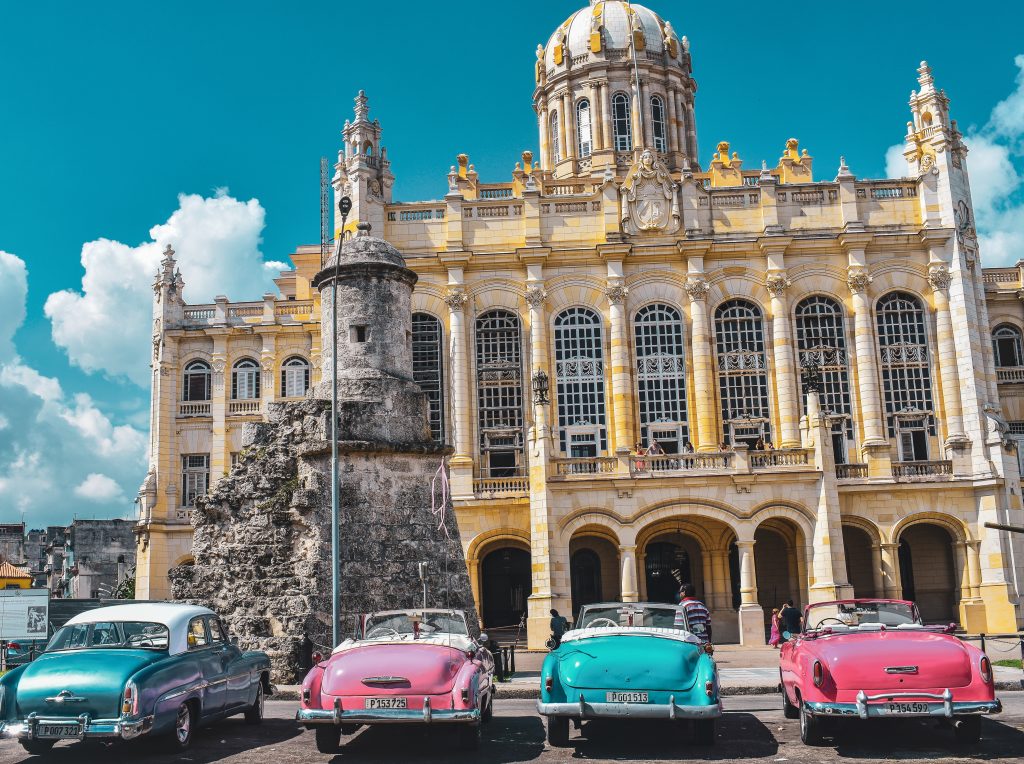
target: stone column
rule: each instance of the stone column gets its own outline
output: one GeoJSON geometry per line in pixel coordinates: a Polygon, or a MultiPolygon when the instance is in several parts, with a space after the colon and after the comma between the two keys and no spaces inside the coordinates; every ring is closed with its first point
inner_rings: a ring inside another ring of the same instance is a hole
{"type": "Polygon", "coordinates": [[[899,570],[898,543],[880,544],[883,576],[885,589],[883,597],[888,598],[902,598],[902,589],[899,570]]]}
{"type": "Polygon", "coordinates": [[[635,554],[636,550],[636,546],[619,546],[621,565],[621,596],[623,602],[638,602],[637,579],[637,570],[635,554]]]}
{"type": "Polygon", "coordinates": [[[640,144],[643,147],[653,147],[652,128],[650,114],[645,114],[649,101],[649,86],[641,82],[639,97],[637,105],[637,109],[640,116],[641,127],[643,135],[640,144]]]}
{"type": "Polygon", "coordinates": [[[980,549],[981,543],[979,539],[965,542],[966,559],[968,574],[968,579],[971,599],[980,599],[981,571],[980,549]]]}
{"type": "MultiPolygon", "coordinates": [[[[231,387],[231,361],[228,355],[227,340],[228,328],[210,329],[206,334],[213,335],[211,409],[212,424],[209,463],[209,486],[212,487],[226,471],[229,466],[226,459],[225,446],[227,435],[226,417],[230,405],[231,387]]],[[[184,499],[184,486],[179,486],[179,491],[175,498],[179,506],[184,499]]],[[[169,508],[172,518],[180,508],[169,508]]],[[[182,518],[187,520],[187,511],[182,518]]]]}
{"type": "Polygon", "coordinates": [[[676,99],[676,92],[674,88],[669,88],[666,95],[667,99],[667,115],[668,123],[666,127],[666,145],[668,152],[683,151],[683,147],[679,146],[678,137],[679,123],[677,114],[676,99]]]}
{"type": "Polygon", "coordinates": [[[449,290],[444,298],[449,308],[451,396],[451,417],[454,433],[454,453],[450,460],[452,491],[454,497],[473,497],[472,476],[473,459],[471,414],[472,407],[469,383],[470,362],[467,346],[465,319],[465,307],[469,298],[463,289],[457,287],[449,290]]]}
{"type": "Polygon", "coordinates": [[[787,288],[791,283],[784,272],[769,272],[766,278],[766,286],[770,295],[771,301],[776,391],[779,407],[780,429],[780,447],[785,448],[799,448],[801,444],[799,429],[799,412],[797,402],[797,384],[794,367],[794,357],[787,300],[785,294],[787,288]]]}
{"type": "Polygon", "coordinates": [[[608,90],[608,82],[605,81],[600,84],[599,90],[601,103],[601,116],[602,148],[607,149],[614,149],[613,140],[613,134],[611,116],[611,107],[610,98],[608,90]]]}
{"type": "Polygon", "coordinates": [[[598,82],[592,80],[587,82],[591,104],[592,126],[593,151],[597,151],[605,148],[605,141],[603,129],[603,110],[604,106],[600,96],[601,88],[598,82]]]}
{"type": "Polygon", "coordinates": [[[740,588],[741,602],[739,613],[740,643],[744,645],[765,645],[764,613],[758,602],[758,598],[754,552],[754,540],[736,542],[738,548],[740,565],[740,588]]]}
{"type": "Polygon", "coordinates": [[[714,610],[723,611],[731,608],[731,590],[728,563],[728,550],[714,550],[709,553],[712,564],[712,574],[713,584],[710,607],[714,610]]]}
{"type": "Polygon", "coordinates": [[[576,155],[576,144],[573,126],[575,122],[575,116],[572,112],[572,100],[571,95],[568,91],[564,91],[561,96],[562,100],[561,116],[560,120],[562,128],[563,137],[562,148],[562,155],[566,158],[573,159],[576,155]]]}
{"type": "Polygon", "coordinates": [[[933,290],[933,297],[936,314],[938,360],[945,424],[947,449],[960,450],[969,443],[968,439],[964,431],[960,393],[960,387],[948,292],[951,281],[949,269],[943,263],[930,267],[928,280],[933,290]]]}
{"type": "Polygon", "coordinates": [[[687,101],[685,111],[685,124],[681,126],[688,148],[687,152],[694,163],[698,163],[697,148],[697,137],[695,125],[694,110],[692,101],[687,101]]]}
{"type": "Polygon", "coordinates": [[[852,295],[855,330],[855,353],[859,402],[864,434],[862,449],[868,463],[869,477],[891,479],[891,463],[889,457],[889,442],[886,436],[882,414],[875,337],[875,330],[871,307],[871,300],[868,289],[873,278],[864,269],[851,267],[848,271],[847,283],[852,295]]]}
{"type": "Polygon", "coordinates": [[[625,313],[625,302],[629,290],[621,284],[610,284],[605,292],[609,302],[609,313],[611,328],[612,397],[614,424],[613,450],[616,454],[628,453],[631,445],[635,440],[632,412],[633,391],[630,356],[627,335],[627,321],[625,313]]]}
{"type": "Polygon", "coordinates": [[[538,116],[540,163],[544,169],[553,169],[553,157],[550,156],[550,150],[548,138],[548,132],[550,128],[546,101],[542,101],[539,106],[538,116]]]}
{"type": "Polygon", "coordinates": [[[631,118],[631,128],[633,140],[633,147],[637,149],[643,142],[640,120],[640,110],[641,92],[634,81],[632,89],[630,116],[631,118]]]}
{"type": "MultiPolygon", "coordinates": [[[[874,590],[873,597],[884,597],[885,587],[883,573],[882,548],[880,544],[872,544],[871,550],[872,554],[872,564],[873,584],[874,590]]],[[[861,596],[858,591],[855,596],[861,596]]]]}
{"type": "Polygon", "coordinates": [[[691,278],[683,286],[690,299],[691,343],[690,361],[693,367],[694,381],[694,406],[696,414],[696,446],[698,451],[707,452],[717,451],[720,440],[715,407],[716,396],[715,391],[714,357],[706,301],[709,290],[708,282],[702,277],[691,278]]]}

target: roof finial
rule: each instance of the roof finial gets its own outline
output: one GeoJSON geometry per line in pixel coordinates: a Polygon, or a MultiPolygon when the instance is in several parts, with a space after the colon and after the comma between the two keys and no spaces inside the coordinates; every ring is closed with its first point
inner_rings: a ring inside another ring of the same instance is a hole
{"type": "Polygon", "coordinates": [[[918,81],[921,86],[922,92],[934,90],[934,81],[931,68],[926,61],[921,61],[920,66],[918,69],[918,81]]]}

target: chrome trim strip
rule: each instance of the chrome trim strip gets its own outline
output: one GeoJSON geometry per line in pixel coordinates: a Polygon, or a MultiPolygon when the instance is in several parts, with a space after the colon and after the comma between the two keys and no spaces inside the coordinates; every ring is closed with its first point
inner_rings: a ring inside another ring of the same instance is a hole
{"type": "Polygon", "coordinates": [[[711,719],[720,717],[722,712],[720,703],[690,706],[677,704],[672,696],[670,704],[650,703],[646,704],[620,703],[586,703],[581,697],[581,702],[560,702],[548,703],[538,700],[537,705],[538,713],[548,716],[564,716],[583,719],[585,714],[587,719],[602,718],[679,719],[711,719]]]}
{"type": "Polygon", "coordinates": [[[897,666],[885,667],[884,671],[888,674],[918,674],[919,666],[909,665],[907,666],[897,666]]]}
{"type": "Polygon", "coordinates": [[[423,711],[411,709],[398,709],[369,711],[359,710],[346,711],[342,710],[298,709],[295,718],[297,722],[307,725],[334,724],[406,724],[420,722],[433,724],[444,723],[475,723],[480,721],[480,709],[454,710],[443,709],[431,710],[428,718],[423,711]]]}
{"type": "Polygon", "coordinates": [[[411,681],[407,678],[398,676],[379,676],[375,677],[364,677],[361,681],[365,684],[395,684],[411,681]]]}
{"type": "MultiPolygon", "coordinates": [[[[884,717],[943,717],[947,718],[964,715],[988,715],[1001,713],[1003,707],[998,699],[987,701],[953,701],[948,704],[944,701],[928,703],[928,711],[920,714],[889,714],[878,704],[871,705],[856,703],[849,703],[806,701],[807,708],[814,716],[827,716],[858,717],[862,719],[884,717]]],[[[919,693],[906,693],[907,696],[920,698],[924,696],[919,693]]],[[[900,696],[900,692],[881,696],[885,698],[900,696]]],[[[932,698],[942,698],[933,694],[932,698]]]]}

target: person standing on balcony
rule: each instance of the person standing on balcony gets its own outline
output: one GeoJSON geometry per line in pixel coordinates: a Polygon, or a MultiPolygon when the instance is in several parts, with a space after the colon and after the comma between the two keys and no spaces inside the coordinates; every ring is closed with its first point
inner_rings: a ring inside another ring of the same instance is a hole
{"type": "MultiPolygon", "coordinates": [[[[635,445],[634,449],[636,456],[644,456],[648,453],[639,440],[635,445]]],[[[646,461],[636,460],[636,468],[638,471],[642,471],[646,470],[646,461]]]]}

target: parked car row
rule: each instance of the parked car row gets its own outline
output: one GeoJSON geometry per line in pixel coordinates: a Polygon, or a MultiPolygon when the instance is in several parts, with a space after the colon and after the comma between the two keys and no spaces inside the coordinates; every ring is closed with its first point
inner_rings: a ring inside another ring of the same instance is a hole
{"type": "MultiPolygon", "coordinates": [[[[260,724],[270,685],[270,661],[264,652],[241,652],[216,614],[206,608],[168,603],[105,607],[78,615],[57,631],[40,657],[0,677],[0,735],[17,738],[29,753],[43,754],[62,739],[130,740],[143,735],[164,735],[177,750],[188,747],[197,726],[242,713],[247,723],[260,724]]],[[[780,686],[786,718],[799,718],[802,741],[819,745],[839,721],[885,717],[936,717],[950,722],[960,742],[978,741],[981,715],[999,713],[991,663],[982,651],[957,639],[950,628],[925,626],[912,601],[859,599],[818,603],[805,609],[802,632],[788,635],[780,656],[780,686]]],[[[493,656],[484,646],[487,636],[472,637],[464,612],[444,609],[385,611],[363,617],[358,637],[344,641],[327,656],[317,654],[302,686],[297,722],[314,731],[320,753],[337,753],[343,736],[376,724],[440,724],[457,728],[460,747],[471,750],[479,746],[482,725],[491,720],[495,693],[493,656]]],[[[571,724],[608,719],[638,718],[691,724],[695,744],[713,745],[722,708],[714,649],[688,622],[684,607],[653,603],[604,603],[584,606],[575,625],[543,662],[537,710],[547,718],[547,739],[552,746],[568,745],[571,724]]]]}

